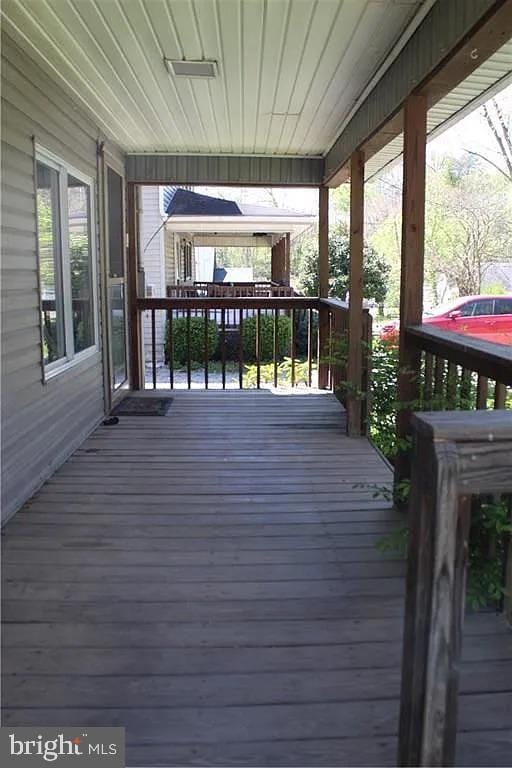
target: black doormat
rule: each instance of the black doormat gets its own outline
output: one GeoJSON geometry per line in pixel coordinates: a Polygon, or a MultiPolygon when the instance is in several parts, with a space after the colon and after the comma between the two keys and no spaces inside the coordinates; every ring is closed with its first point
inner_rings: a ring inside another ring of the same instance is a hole
{"type": "Polygon", "coordinates": [[[111,412],[111,416],[165,416],[172,403],[173,398],[155,398],[131,396],[126,396],[111,412]]]}

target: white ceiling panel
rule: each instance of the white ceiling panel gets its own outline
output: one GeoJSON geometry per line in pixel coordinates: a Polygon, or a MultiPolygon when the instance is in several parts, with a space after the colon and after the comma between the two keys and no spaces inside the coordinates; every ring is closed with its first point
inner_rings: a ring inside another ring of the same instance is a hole
{"type": "Polygon", "coordinates": [[[320,155],[331,145],[351,108],[385,57],[423,4],[421,0],[2,0],[3,29],[83,107],[93,113],[101,129],[127,151],[299,155],[320,155]],[[171,77],[164,64],[164,59],[215,59],[219,65],[219,75],[211,81],[171,77]]]}

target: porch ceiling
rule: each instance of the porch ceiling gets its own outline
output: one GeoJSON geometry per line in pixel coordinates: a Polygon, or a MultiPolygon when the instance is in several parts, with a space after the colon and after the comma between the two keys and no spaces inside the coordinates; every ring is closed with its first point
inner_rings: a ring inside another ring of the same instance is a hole
{"type": "Polygon", "coordinates": [[[80,104],[95,115],[100,128],[127,152],[155,151],[205,153],[321,155],[330,147],[362,91],[422,5],[422,0],[273,0],[269,2],[250,0],[182,0],[178,2],[141,0],[3,0],[3,29],[80,104]],[[220,73],[213,81],[170,77],[164,65],[164,59],[217,59],[220,73]]]}
{"type": "MultiPolygon", "coordinates": [[[[427,118],[427,130],[429,139],[433,139],[439,135],[501,90],[512,83],[512,39],[488,59],[458,86],[436,104],[430,108],[427,118]]],[[[400,159],[403,149],[403,134],[390,141],[381,151],[375,154],[366,164],[366,178],[369,179],[377,175],[400,159]]]]}

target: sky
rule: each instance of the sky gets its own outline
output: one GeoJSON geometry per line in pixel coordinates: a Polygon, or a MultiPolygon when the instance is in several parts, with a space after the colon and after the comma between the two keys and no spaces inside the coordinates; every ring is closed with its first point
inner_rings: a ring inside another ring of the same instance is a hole
{"type": "MultiPolygon", "coordinates": [[[[477,109],[429,143],[427,155],[430,159],[440,155],[462,155],[467,148],[490,158],[498,164],[502,164],[495,142],[479,109],[477,109]]],[[[198,187],[196,191],[238,201],[287,208],[294,210],[316,214],[318,210],[318,193],[316,189],[293,188],[273,188],[271,192],[264,188],[210,187],[198,187]]],[[[512,83],[500,93],[498,98],[504,112],[510,118],[512,114],[512,83]]]]}

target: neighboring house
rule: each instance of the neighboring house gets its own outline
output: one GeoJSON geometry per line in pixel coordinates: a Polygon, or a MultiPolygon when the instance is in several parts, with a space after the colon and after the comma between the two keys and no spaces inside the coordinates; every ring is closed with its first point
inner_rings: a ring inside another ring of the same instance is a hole
{"type": "Polygon", "coordinates": [[[483,293],[492,288],[499,287],[506,293],[512,293],[512,261],[505,262],[499,262],[491,264],[485,269],[482,281],[482,291],[483,293]]]}
{"type": "MultiPolygon", "coordinates": [[[[312,215],[286,209],[241,203],[201,194],[187,188],[172,186],[147,186],[141,188],[140,207],[141,212],[140,239],[141,260],[144,273],[145,293],[147,297],[166,297],[168,286],[192,285],[196,282],[253,282],[253,273],[251,268],[225,268],[215,260],[215,247],[236,246],[268,247],[272,269],[272,281],[289,286],[290,270],[289,248],[293,239],[307,230],[316,220],[312,215]]],[[[158,363],[164,360],[165,327],[165,315],[163,311],[156,315],[156,355],[158,363]]],[[[146,361],[151,357],[151,318],[147,312],[144,321],[144,340],[146,361]]]]}

